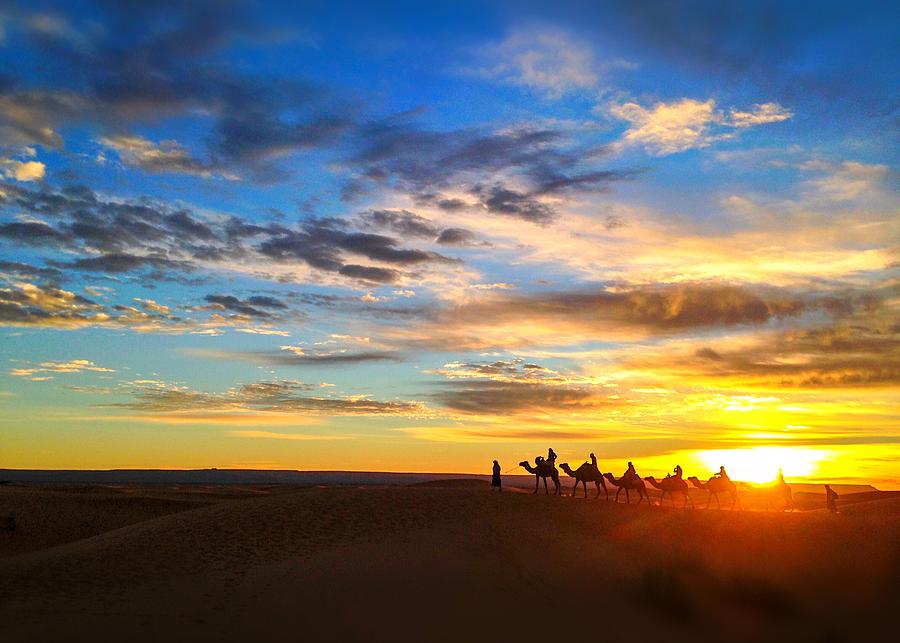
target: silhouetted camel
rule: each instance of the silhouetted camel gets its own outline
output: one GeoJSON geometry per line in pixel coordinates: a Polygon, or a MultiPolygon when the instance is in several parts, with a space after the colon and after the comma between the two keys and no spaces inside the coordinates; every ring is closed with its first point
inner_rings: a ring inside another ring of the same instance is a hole
{"type": "Polygon", "coordinates": [[[545,486],[545,493],[549,494],[547,482],[547,477],[551,478],[555,485],[555,495],[560,495],[560,485],[557,468],[547,461],[540,459],[534,467],[527,461],[520,462],[519,465],[526,469],[530,473],[536,476],[536,484],[534,494],[538,493],[538,484],[542,478],[545,486]]]}
{"type": "Polygon", "coordinates": [[[568,475],[576,479],[575,485],[573,488],[573,498],[576,494],[578,485],[582,484],[584,488],[584,497],[587,498],[587,482],[594,482],[596,487],[597,492],[595,497],[599,497],[601,485],[606,495],[608,501],[608,492],[603,475],[601,474],[596,466],[590,463],[584,463],[575,470],[572,470],[568,463],[562,463],[560,468],[568,475]]]}
{"type": "Polygon", "coordinates": [[[652,486],[662,491],[660,499],[660,506],[662,506],[666,494],[669,494],[671,501],[674,507],[674,494],[682,494],[684,498],[683,506],[685,509],[689,501],[693,509],[694,505],[690,497],[687,483],[679,476],[668,476],[658,481],[653,476],[649,476],[644,479],[652,485],[652,486]]]}
{"type": "Polygon", "coordinates": [[[626,503],[630,504],[629,490],[636,490],[640,497],[638,504],[645,499],[650,504],[645,485],[643,480],[638,475],[630,476],[624,476],[618,479],[611,473],[606,473],[602,476],[609,482],[618,487],[615,499],[617,503],[619,493],[624,489],[626,492],[626,503]]]}
{"type": "Polygon", "coordinates": [[[706,508],[708,509],[712,499],[715,498],[717,502],[717,508],[721,509],[719,498],[719,494],[729,494],[732,498],[731,510],[740,505],[736,485],[729,479],[713,476],[706,482],[701,482],[696,476],[692,476],[687,479],[696,487],[707,490],[709,494],[706,508]]]}

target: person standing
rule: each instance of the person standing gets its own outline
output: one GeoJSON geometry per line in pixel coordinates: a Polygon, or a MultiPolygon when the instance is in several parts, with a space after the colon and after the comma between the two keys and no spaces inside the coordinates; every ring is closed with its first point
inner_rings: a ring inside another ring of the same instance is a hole
{"type": "Polygon", "coordinates": [[[825,486],[826,496],[826,506],[828,511],[834,514],[838,513],[837,504],[838,494],[831,489],[830,485],[826,484],[825,486]]]}
{"type": "Polygon", "coordinates": [[[502,492],[501,479],[501,468],[498,461],[494,459],[493,463],[492,472],[491,489],[496,488],[498,492],[502,492]]]}

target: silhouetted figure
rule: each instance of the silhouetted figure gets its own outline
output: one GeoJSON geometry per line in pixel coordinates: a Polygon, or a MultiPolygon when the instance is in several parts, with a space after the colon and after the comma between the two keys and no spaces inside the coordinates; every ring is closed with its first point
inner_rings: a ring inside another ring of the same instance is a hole
{"type": "Polygon", "coordinates": [[[683,479],[683,470],[681,466],[677,464],[673,471],[675,473],[675,477],[679,479],[683,479]]]}
{"type": "Polygon", "coordinates": [[[826,506],[829,512],[836,514],[838,511],[837,504],[838,494],[831,489],[830,485],[825,484],[826,498],[826,506]]]}
{"type": "Polygon", "coordinates": [[[560,466],[565,473],[576,480],[572,495],[575,497],[579,483],[584,486],[584,495],[587,499],[587,483],[592,481],[595,485],[597,490],[597,497],[599,497],[601,485],[606,495],[606,499],[609,500],[609,495],[605,480],[599,470],[596,464],[596,458],[591,457],[595,464],[584,463],[574,470],[570,467],[568,463],[562,463],[560,466]]]}
{"type": "Polygon", "coordinates": [[[635,472],[629,476],[624,475],[617,480],[612,473],[606,473],[602,475],[606,480],[618,488],[616,494],[615,500],[617,503],[619,494],[624,489],[626,492],[626,503],[630,503],[630,496],[629,491],[634,489],[639,495],[639,499],[638,504],[645,500],[650,504],[649,497],[643,480],[635,472]]]}
{"type": "Polygon", "coordinates": [[[709,493],[708,500],[706,507],[708,509],[714,497],[717,503],[717,508],[721,509],[719,494],[727,494],[731,496],[732,500],[731,508],[740,507],[740,503],[737,493],[737,487],[728,477],[724,472],[724,467],[720,467],[720,473],[714,475],[706,482],[702,482],[694,475],[687,479],[696,487],[700,489],[704,489],[709,493]]]}
{"type": "Polygon", "coordinates": [[[782,468],[779,468],[776,480],[779,483],[783,483],[785,482],[782,468]]]}
{"type": "Polygon", "coordinates": [[[552,466],[555,466],[555,462],[557,458],[557,455],[552,448],[548,448],[547,462],[552,466]]]}
{"type": "Polygon", "coordinates": [[[590,453],[590,457],[591,463],[595,468],[598,468],[598,462],[596,457],[594,453],[590,453]]]}
{"type": "Polygon", "coordinates": [[[623,475],[622,478],[626,480],[630,480],[630,479],[638,477],[636,471],[635,467],[630,460],[627,465],[627,469],[623,475]]]}
{"type": "Polygon", "coordinates": [[[546,479],[550,477],[555,486],[555,490],[554,495],[560,495],[560,486],[558,472],[552,462],[544,460],[542,456],[535,457],[535,465],[533,468],[528,461],[523,461],[518,464],[530,473],[536,476],[535,495],[538,491],[538,485],[541,479],[543,479],[545,488],[545,493],[549,493],[546,479]]]}
{"type": "Polygon", "coordinates": [[[498,492],[502,492],[501,479],[501,468],[497,460],[493,461],[492,473],[491,488],[496,488],[498,492]]]}

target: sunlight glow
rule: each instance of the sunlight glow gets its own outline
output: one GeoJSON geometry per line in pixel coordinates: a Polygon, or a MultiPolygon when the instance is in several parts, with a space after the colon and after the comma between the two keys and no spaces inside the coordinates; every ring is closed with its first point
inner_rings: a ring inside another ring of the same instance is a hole
{"type": "Polygon", "coordinates": [[[806,478],[815,473],[818,464],[828,456],[828,451],[795,447],[780,447],[768,446],[742,449],[708,450],[698,454],[703,463],[711,470],[717,470],[720,465],[724,465],[732,479],[764,484],[775,479],[779,468],[781,468],[786,478],[806,478]]]}

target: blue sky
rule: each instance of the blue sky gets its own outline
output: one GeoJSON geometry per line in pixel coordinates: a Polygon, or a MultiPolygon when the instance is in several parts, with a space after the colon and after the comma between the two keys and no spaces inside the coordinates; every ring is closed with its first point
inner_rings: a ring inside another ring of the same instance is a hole
{"type": "Polygon", "coordinates": [[[4,365],[0,380],[7,465],[24,467],[231,466],[475,471],[501,453],[516,462],[552,443],[573,461],[594,449],[614,462],[632,456],[659,468],[675,457],[701,465],[703,452],[778,447],[796,450],[798,476],[835,475],[849,459],[857,463],[846,476],[891,481],[900,433],[895,412],[900,356],[897,326],[897,9],[890,3],[687,3],[676,10],[653,3],[491,3],[289,4],[100,2],[7,4],[0,11],[0,324],[4,365]]]}

